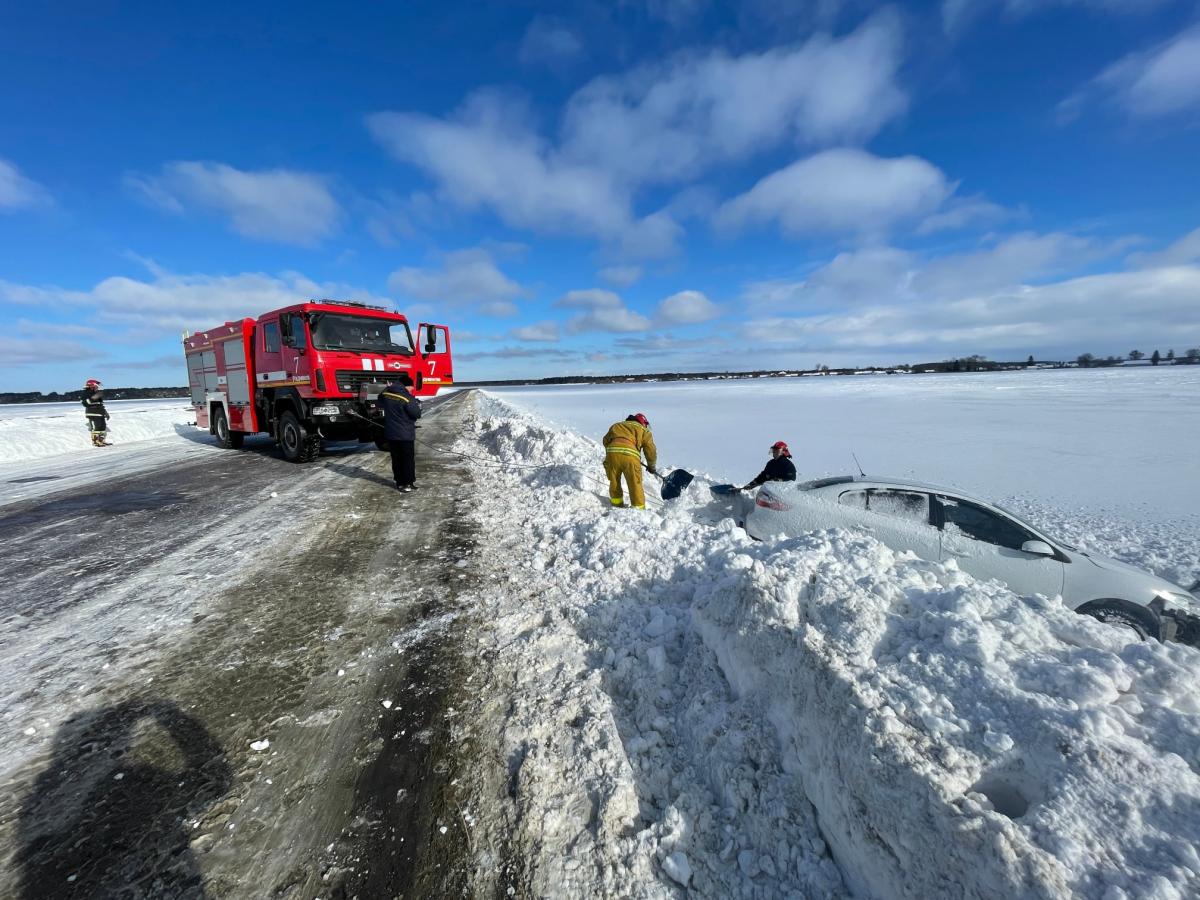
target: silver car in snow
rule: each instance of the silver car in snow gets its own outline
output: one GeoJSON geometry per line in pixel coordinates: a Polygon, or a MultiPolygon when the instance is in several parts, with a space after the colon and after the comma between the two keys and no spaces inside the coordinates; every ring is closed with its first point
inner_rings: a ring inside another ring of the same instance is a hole
{"type": "Polygon", "coordinates": [[[907,550],[928,561],[956,561],[960,568],[979,579],[998,579],[1020,595],[1060,596],[1068,607],[1097,619],[1130,627],[1141,636],[1200,645],[1200,601],[1183,587],[1119,561],[1083,552],[1047,534],[1000,507],[950,488],[897,479],[862,476],[839,476],[804,482],[769,482],[760,489],[744,522],[748,534],[759,539],[839,526],[868,532],[894,550],[907,550]]]}

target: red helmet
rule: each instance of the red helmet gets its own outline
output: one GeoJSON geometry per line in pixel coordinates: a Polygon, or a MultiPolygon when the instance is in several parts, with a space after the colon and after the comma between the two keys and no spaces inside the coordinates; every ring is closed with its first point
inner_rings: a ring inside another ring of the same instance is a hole
{"type": "Polygon", "coordinates": [[[642,413],[635,413],[630,418],[638,422],[644,426],[648,428],[649,426],[649,422],[646,416],[642,413]]]}
{"type": "Polygon", "coordinates": [[[85,384],[85,388],[93,388],[101,386],[101,381],[94,379],[88,379],[85,384]]]}
{"type": "Polygon", "coordinates": [[[787,444],[783,441],[777,441],[771,446],[770,450],[780,450],[784,456],[788,457],[792,456],[787,444]]]}

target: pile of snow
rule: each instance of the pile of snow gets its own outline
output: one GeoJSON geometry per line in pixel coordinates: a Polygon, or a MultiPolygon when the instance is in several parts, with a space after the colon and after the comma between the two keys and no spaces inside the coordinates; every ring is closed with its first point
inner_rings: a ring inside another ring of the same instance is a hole
{"type": "MultiPolygon", "coordinates": [[[[0,405],[0,464],[43,458],[69,453],[87,452],[93,449],[82,404],[61,403],[0,405]]],[[[106,406],[110,414],[108,440],[118,446],[139,442],[160,440],[164,438],[177,439],[181,430],[196,431],[188,425],[196,419],[187,399],[107,401],[106,406]]]]}
{"type": "MultiPolygon", "coordinates": [[[[510,829],[490,836],[491,846],[517,845],[536,865],[528,885],[534,894],[668,897],[685,885],[703,896],[1011,896],[1183,897],[1200,891],[1200,859],[1191,843],[1200,822],[1200,651],[1177,645],[1141,644],[1044,598],[1020,598],[996,582],[979,583],[957,569],[894,553],[867,536],[834,530],[754,543],[694,487],[679,502],[642,511],[608,508],[598,442],[546,424],[490,397],[476,395],[473,427],[454,448],[476,459],[479,527],[498,541],[494,584],[481,598],[484,649],[497,723],[481,714],[478,738],[509,771],[510,829]]],[[[480,870],[494,858],[480,849],[480,870]]]]}

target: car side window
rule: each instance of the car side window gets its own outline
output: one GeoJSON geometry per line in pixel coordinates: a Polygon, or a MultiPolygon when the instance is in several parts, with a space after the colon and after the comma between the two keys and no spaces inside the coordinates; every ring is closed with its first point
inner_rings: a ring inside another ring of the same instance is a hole
{"type": "Polygon", "coordinates": [[[929,525],[929,499],[927,494],[913,491],[882,489],[868,489],[842,492],[838,498],[838,504],[859,509],[864,509],[890,517],[908,520],[929,525]]]}
{"type": "Polygon", "coordinates": [[[944,513],[945,529],[948,533],[959,533],[968,538],[1012,549],[1019,550],[1025,541],[1033,539],[1028,533],[1011,521],[966,501],[957,499],[939,498],[944,513]]]}
{"type": "Polygon", "coordinates": [[[868,492],[864,490],[844,491],[838,496],[838,504],[858,509],[866,509],[868,492]]]}
{"type": "Polygon", "coordinates": [[[927,494],[918,492],[898,490],[876,490],[870,492],[868,508],[876,513],[929,525],[929,498],[927,494]]]}

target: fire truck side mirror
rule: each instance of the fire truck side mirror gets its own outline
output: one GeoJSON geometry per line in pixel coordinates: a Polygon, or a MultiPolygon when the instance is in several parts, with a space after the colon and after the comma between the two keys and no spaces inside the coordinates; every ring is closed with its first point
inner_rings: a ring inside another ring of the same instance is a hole
{"type": "Polygon", "coordinates": [[[436,352],[437,348],[437,333],[435,327],[431,325],[426,325],[426,341],[424,347],[424,353],[427,355],[436,352]]]}

